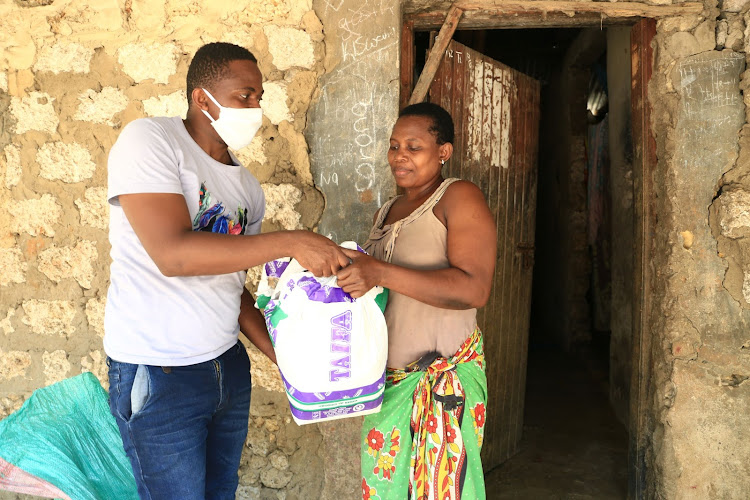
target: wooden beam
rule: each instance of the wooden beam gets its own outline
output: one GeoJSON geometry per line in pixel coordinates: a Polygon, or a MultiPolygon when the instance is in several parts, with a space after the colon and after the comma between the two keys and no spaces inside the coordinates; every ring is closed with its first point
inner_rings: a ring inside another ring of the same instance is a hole
{"type": "Polygon", "coordinates": [[[414,37],[413,22],[406,20],[402,26],[401,44],[400,83],[399,110],[406,106],[413,89],[413,85],[415,62],[415,53],[416,49],[414,41],[414,37]]]}
{"type": "Polygon", "coordinates": [[[614,17],[631,16],[654,18],[679,15],[702,13],[704,7],[702,3],[685,3],[673,5],[667,5],[657,6],[634,2],[604,2],[553,0],[545,0],[529,1],[525,0],[509,1],[503,1],[494,2],[457,2],[453,5],[466,11],[489,10],[497,12],[514,11],[559,12],[567,13],[572,16],[578,13],[589,12],[600,13],[614,17]]]}
{"type": "MultiPolygon", "coordinates": [[[[541,0],[535,1],[513,0],[493,2],[458,2],[454,4],[465,11],[456,28],[464,30],[473,29],[523,28],[534,27],[562,27],[631,24],[641,18],[657,18],[701,14],[704,8],[702,3],[690,2],[671,5],[650,5],[633,2],[597,2],[541,0]]],[[[443,24],[442,11],[427,11],[419,13],[405,14],[405,19],[413,21],[415,30],[421,31],[435,29],[443,24]]]]}
{"type": "Polygon", "coordinates": [[[409,101],[409,105],[421,102],[425,99],[427,93],[442,60],[446,49],[456,29],[463,10],[453,5],[448,12],[448,13],[437,37],[409,101]]]}

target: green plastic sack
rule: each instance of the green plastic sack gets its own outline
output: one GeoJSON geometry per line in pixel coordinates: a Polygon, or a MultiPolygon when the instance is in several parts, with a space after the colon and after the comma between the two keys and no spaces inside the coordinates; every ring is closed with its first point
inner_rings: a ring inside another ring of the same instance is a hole
{"type": "Polygon", "coordinates": [[[122,441],[114,418],[109,411],[108,395],[94,375],[90,373],[84,373],[35,391],[20,409],[0,422],[0,457],[23,470],[47,481],[75,500],[98,499],[138,499],[137,490],[131,467],[124,451],[122,441]]]}

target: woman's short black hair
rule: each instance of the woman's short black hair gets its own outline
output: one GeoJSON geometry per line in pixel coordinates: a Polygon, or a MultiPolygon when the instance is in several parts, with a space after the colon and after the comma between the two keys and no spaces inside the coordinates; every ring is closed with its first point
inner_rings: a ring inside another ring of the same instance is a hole
{"type": "Polygon", "coordinates": [[[234,44],[222,42],[208,43],[197,50],[190,64],[187,74],[187,94],[188,104],[190,104],[192,91],[196,88],[212,87],[214,83],[227,75],[229,62],[237,60],[247,60],[257,63],[256,57],[248,50],[243,47],[234,44]]]}
{"type": "Polygon", "coordinates": [[[437,144],[453,143],[454,137],[454,124],[450,113],[440,106],[436,104],[428,102],[423,102],[410,105],[402,109],[399,114],[399,118],[406,116],[420,116],[432,119],[432,125],[428,130],[435,135],[437,144]]]}

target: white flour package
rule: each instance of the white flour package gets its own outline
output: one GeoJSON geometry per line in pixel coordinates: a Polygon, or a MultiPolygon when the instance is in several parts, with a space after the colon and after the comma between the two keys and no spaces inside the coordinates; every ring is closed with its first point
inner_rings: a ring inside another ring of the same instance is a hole
{"type": "MultiPolygon", "coordinates": [[[[336,285],[336,277],[315,277],[295,260],[281,259],[266,264],[258,288],[256,306],[263,311],[276,354],[278,365],[285,386],[293,417],[298,425],[372,413],[379,411],[383,396],[387,355],[387,329],[383,313],[387,299],[388,290],[377,286],[360,298],[354,299],[336,285]]],[[[341,246],[362,251],[354,242],[346,242],[341,246]]]]}

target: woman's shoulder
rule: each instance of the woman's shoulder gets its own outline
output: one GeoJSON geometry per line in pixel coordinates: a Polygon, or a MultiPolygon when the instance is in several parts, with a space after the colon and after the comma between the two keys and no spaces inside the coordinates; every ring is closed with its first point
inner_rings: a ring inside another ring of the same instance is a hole
{"type": "Polygon", "coordinates": [[[485,196],[477,185],[467,180],[459,179],[455,179],[447,188],[441,200],[441,201],[449,203],[462,203],[468,201],[480,201],[485,202],[485,196]]]}
{"type": "Polygon", "coordinates": [[[458,179],[448,179],[444,182],[451,181],[438,201],[433,208],[433,213],[444,226],[448,227],[448,223],[449,219],[460,220],[472,213],[476,213],[477,209],[481,210],[486,209],[487,205],[484,196],[479,188],[470,181],[458,179]]]}

